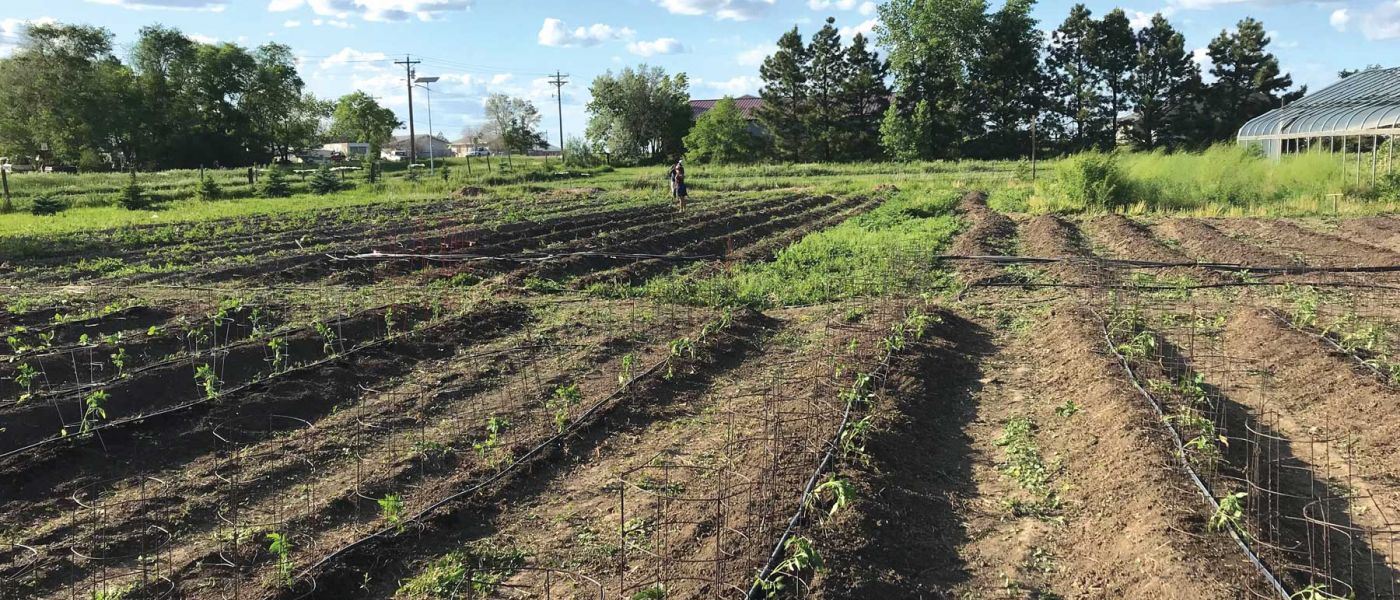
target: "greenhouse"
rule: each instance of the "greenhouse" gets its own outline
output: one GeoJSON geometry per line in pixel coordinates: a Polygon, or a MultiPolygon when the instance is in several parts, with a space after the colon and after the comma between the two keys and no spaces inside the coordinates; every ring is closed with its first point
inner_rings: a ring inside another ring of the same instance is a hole
{"type": "Polygon", "coordinates": [[[1249,121],[1239,131],[1238,140],[1240,144],[1260,146],[1269,157],[1277,158],[1285,154],[1319,149],[1342,155],[1343,160],[1355,161],[1359,177],[1368,167],[1373,180],[1382,163],[1386,171],[1390,170],[1393,147],[1389,142],[1400,126],[1400,67],[1359,72],[1285,107],[1273,110],[1249,121]]]}

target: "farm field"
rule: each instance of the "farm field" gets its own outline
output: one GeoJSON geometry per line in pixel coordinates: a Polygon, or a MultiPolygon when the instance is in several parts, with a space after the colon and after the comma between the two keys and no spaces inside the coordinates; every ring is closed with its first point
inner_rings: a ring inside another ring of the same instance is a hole
{"type": "Polygon", "coordinates": [[[1400,598],[1400,420],[1400,219],[1358,202],[1339,215],[1273,217],[1161,212],[1060,214],[1026,210],[1032,189],[1012,163],[963,165],[696,169],[692,206],[681,213],[664,200],[664,180],[645,170],[601,169],[582,176],[413,188],[387,202],[348,194],[268,213],[232,200],[196,215],[103,225],[100,206],[0,232],[0,594],[0,598],[1234,598],[1400,598]]]}

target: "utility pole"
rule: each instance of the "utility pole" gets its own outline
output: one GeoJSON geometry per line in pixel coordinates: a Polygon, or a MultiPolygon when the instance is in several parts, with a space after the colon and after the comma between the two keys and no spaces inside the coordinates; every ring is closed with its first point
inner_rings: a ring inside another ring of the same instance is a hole
{"type": "Polygon", "coordinates": [[[556,95],[559,124],[559,132],[561,159],[562,164],[564,160],[565,145],[563,125],[562,112],[562,86],[568,83],[567,79],[568,75],[562,73],[557,70],[555,76],[548,82],[556,87],[556,95]]]}
{"type": "Polygon", "coordinates": [[[412,60],[410,55],[407,54],[404,61],[395,61],[395,64],[404,65],[406,72],[406,83],[408,94],[408,114],[409,136],[409,162],[410,168],[416,161],[416,139],[414,123],[413,98],[414,74],[415,71],[414,66],[422,62],[412,60]]]}
{"type": "Polygon", "coordinates": [[[430,84],[439,81],[441,77],[433,76],[430,77],[419,77],[414,80],[414,83],[421,83],[427,91],[428,113],[429,137],[429,144],[430,174],[435,173],[435,167],[434,163],[435,155],[435,140],[433,132],[431,112],[431,93],[430,84]]]}
{"type": "Polygon", "coordinates": [[[8,213],[13,211],[13,207],[10,196],[10,192],[8,184],[8,164],[0,166],[0,188],[3,188],[3,205],[0,205],[0,213],[8,213]]]}

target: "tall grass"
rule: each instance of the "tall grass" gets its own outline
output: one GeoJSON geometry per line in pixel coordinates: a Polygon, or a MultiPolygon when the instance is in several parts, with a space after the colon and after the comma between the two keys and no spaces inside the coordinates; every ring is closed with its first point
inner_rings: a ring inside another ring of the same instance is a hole
{"type": "MultiPolygon", "coordinates": [[[[1225,215],[1269,215],[1332,212],[1332,195],[1339,194],[1338,212],[1384,212],[1396,209],[1386,185],[1370,186],[1369,163],[1364,170],[1361,185],[1357,185],[1355,161],[1343,165],[1342,158],[1324,150],[1286,155],[1279,160],[1269,160],[1250,148],[1224,143],[1196,153],[1084,153],[1055,163],[1052,176],[1038,186],[1027,207],[1033,212],[1064,212],[1115,210],[1138,213],[1155,212],[1183,212],[1225,215]]],[[[1384,173],[1388,165],[1382,165],[1379,172],[1384,173]]]]}

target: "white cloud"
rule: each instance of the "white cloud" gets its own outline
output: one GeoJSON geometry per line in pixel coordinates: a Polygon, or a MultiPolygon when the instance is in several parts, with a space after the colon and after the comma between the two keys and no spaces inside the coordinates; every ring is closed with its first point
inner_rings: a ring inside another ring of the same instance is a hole
{"type": "Polygon", "coordinates": [[[344,29],[351,29],[355,28],[355,25],[347,21],[334,19],[327,20],[318,18],[311,21],[314,26],[326,26],[344,29]]]}
{"type": "Polygon", "coordinates": [[[765,44],[740,52],[736,57],[736,62],[739,66],[750,67],[760,66],[767,57],[776,52],[777,48],[776,44],[765,44]]]}
{"type": "Polygon", "coordinates": [[[808,0],[808,5],[811,10],[820,11],[824,11],[833,9],[837,10],[848,11],[854,9],[858,6],[858,0],[808,0]]]}
{"type": "Polygon", "coordinates": [[[862,34],[865,38],[870,38],[875,28],[879,23],[878,19],[870,19],[852,27],[844,27],[840,28],[839,32],[842,38],[848,40],[852,39],[857,33],[862,34]]]}
{"type": "Polygon", "coordinates": [[[545,18],[537,37],[539,44],[543,46],[556,47],[586,47],[595,46],[607,41],[615,41],[631,39],[635,35],[635,31],[625,27],[617,28],[604,24],[594,24],[587,27],[579,27],[573,30],[569,30],[565,22],[555,18],[545,18]]]}
{"type": "Polygon", "coordinates": [[[728,95],[737,97],[746,94],[757,94],[763,84],[760,78],[750,76],[739,76],[723,81],[713,81],[698,79],[695,82],[696,87],[714,90],[719,95],[728,95]]]}
{"type": "Polygon", "coordinates": [[[229,4],[228,0],[86,0],[91,3],[115,6],[133,10],[180,10],[222,12],[229,4]]]}
{"type": "MultiPolygon", "coordinates": [[[[268,10],[272,12],[284,12],[309,7],[315,14],[341,20],[347,19],[350,15],[357,15],[368,21],[389,21],[400,22],[415,18],[421,21],[431,21],[446,13],[465,11],[472,7],[474,0],[269,0],[268,10]]],[[[158,1],[180,1],[178,0],[154,0],[158,1]]]]}
{"type": "Polygon", "coordinates": [[[1127,11],[1129,15],[1130,27],[1134,29],[1141,29],[1150,25],[1151,21],[1156,14],[1160,14],[1164,17],[1172,17],[1176,12],[1175,7],[1169,6],[1156,11],[1151,12],[1139,11],[1135,10],[1127,11]]]}
{"type": "Polygon", "coordinates": [[[288,20],[283,23],[284,28],[296,28],[302,25],[301,21],[295,20],[288,20]]]}
{"type": "Polygon", "coordinates": [[[1400,0],[1391,0],[1379,4],[1372,9],[1354,19],[1358,24],[1360,30],[1365,38],[1374,41],[1400,39],[1400,0]]]}
{"type": "Polygon", "coordinates": [[[387,63],[388,58],[385,54],[378,52],[364,52],[346,46],[338,52],[322,60],[319,64],[321,69],[329,69],[352,64],[359,65],[365,65],[361,69],[373,68],[378,63],[387,63]]]}
{"type": "Polygon", "coordinates": [[[219,42],[218,38],[197,33],[190,33],[186,35],[189,39],[199,43],[213,45],[219,42]]]}
{"type": "Polygon", "coordinates": [[[658,4],[674,14],[694,16],[712,14],[719,20],[747,21],[765,15],[771,7],[775,4],[776,0],[656,0],[658,4]]]}
{"type": "Polygon", "coordinates": [[[1332,12],[1329,18],[1330,25],[1338,31],[1345,32],[1352,18],[1349,10],[1345,8],[1341,8],[1332,12]]]}
{"type": "Polygon", "coordinates": [[[687,51],[686,47],[678,40],[674,38],[660,38],[652,41],[644,41],[633,42],[628,44],[628,51],[636,55],[644,57],[649,57],[655,55],[666,55],[683,53],[687,51]]]}

